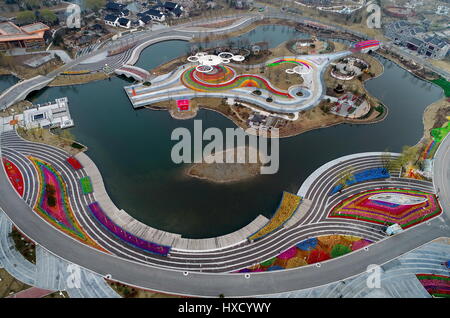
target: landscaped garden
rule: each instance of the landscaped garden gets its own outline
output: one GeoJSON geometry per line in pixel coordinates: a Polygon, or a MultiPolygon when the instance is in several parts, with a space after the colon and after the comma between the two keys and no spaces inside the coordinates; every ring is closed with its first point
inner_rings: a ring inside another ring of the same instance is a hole
{"type": "Polygon", "coordinates": [[[66,185],[60,174],[49,164],[36,158],[29,156],[29,158],[38,172],[39,184],[39,194],[34,209],[38,214],[55,227],[74,238],[84,243],[97,248],[103,250],[100,246],[87,235],[78,222],[75,217],[68,198],[66,185]]]}
{"type": "Polygon", "coordinates": [[[433,138],[436,142],[441,142],[450,132],[450,121],[440,128],[435,128],[431,130],[431,134],[433,138]]]}
{"type": "Polygon", "coordinates": [[[402,189],[381,189],[367,191],[354,195],[344,200],[334,207],[328,216],[331,218],[339,218],[354,219],[378,224],[391,225],[396,223],[405,229],[415,225],[440,214],[442,210],[437,200],[435,195],[419,191],[402,189]],[[416,204],[397,204],[371,199],[376,195],[382,194],[394,195],[398,194],[411,197],[411,199],[419,199],[424,202],[416,204]]]}
{"type": "Polygon", "coordinates": [[[237,271],[238,273],[253,272],[260,272],[281,270],[295,268],[302,266],[313,264],[321,262],[344,255],[362,248],[372,243],[371,241],[359,237],[343,235],[330,235],[328,236],[324,236],[314,237],[303,241],[272,258],[253,266],[237,271]]]}
{"type": "Polygon", "coordinates": [[[24,192],[24,182],[22,174],[15,164],[5,158],[3,158],[3,164],[7,175],[12,185],[20,196],[23,196],[24,192]]]}
{"type": "Polygon", "coordinates": [[[282,226],[286,222],[290,219],[297,209],[302,199],[298,196],[287,192],[283,192],[283,196],[280,204],[277,210],[274,215],[271,219],[265,226],[255,233],[248,237],[249,241],[254,241],[260,239],[273,232],[282,226]]]}
{"type": "MultiPolygon", "coordinates": [[[[181,82],[187,87],[193,90],[205,92],[210,91],[223,91],[241,87],[249,87],[262,88],[279,97],[286,98],[293,98],[288,92],[281,91],[274,88],[272,86],[268,81],[261,77],[256,75],[241,75],[235,76],[230,80],[226,80],[222,81],[216,80],[212,82],[207,80],[208,75],[203,74],[197,71],[195,67],[192,67],[184,72],[181,76],[181,82]]],[[[223,67],[227,69],[229,67],[223,67]]]]}
{"type": "Polygon", "coordinates": [[[448,276],[432,274],[416,274],[416,276],[427,291],[431,295],[434,297],[439,297],[450,298],[450,277],[448,276]]]}

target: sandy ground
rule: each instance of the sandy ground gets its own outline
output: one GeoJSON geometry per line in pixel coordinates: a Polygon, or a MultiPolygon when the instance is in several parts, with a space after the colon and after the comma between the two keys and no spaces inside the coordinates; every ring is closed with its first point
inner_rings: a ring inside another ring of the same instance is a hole
{"type": "MultiPolygon", "coordinates": [[[[430,133],[431,129],[435,128],[437,122],[441,122],[445,120],[444,117],[446,116],[450,116],[450,103],[444,98],[432,104],[427,107],[424,113],[423,119],[424,127],[424,132],[423,139],[430,139],[431,137],[430,133]]],[[[437,125],[440,126],[442,125],[437,125]]]]}
{"type": "Polygon", "coordinates": [[[22,101],[21,101],[14,104],[3,111],[0,112],[0,117],[7,117],[11,116],[15,114],[21,113],[28,107],[32,106],[32,103],[26,100],[22,101]],[[14,109],[14,113],[13,111],[14,109]]]}
{"type": "Polygon", "coordinates": [[[27,285],[16,279],[12,276],[4,269],[0,269],[0,298],[8,297],[12,294],[25,290],[31,287],[27,285]]]}
{"type": "Polygon", "coordinates": [[[447,60],[439,60],[429,59],[430,63],[432,64],[436,67],[440,68],[448,72],[450,72],[450,62],[447,60]]]}
{"type": "Polygon", "coordinates": [[[44,75],[60,67],[64,64],[62,61],[58,61],[54,59],[37,68],[33,68],[20,64],[25,60],[30,57],[27,55],[23,55],[19,56],[9,57],[10,60],[9,65],[5,65],[0,68],[0,74],[4,75],[11,74],[16,76],[22,79],[27,79],[32,78],[39,75],[44,75]]]}
{"type": "Polygon", "coordinates": [[[48,86],[52,87],[57,86],[64,86],[82,84],[88,83],[94,81],[103,80],[108,78],[109,76],[102,72],[97,72],[99,73],[95,73],[83,75],[61,75],[55,78],[48,86]]]}
{"type": "Polygon", "coordinates": [[[176,295],[172,295],[155,292],[148,290],[146,290],[140,289],[114,282],[107,281],[108,283],[121,297],[126,298],[184,298],[176,295]]]}
{"type": "Polygon", "coordinates": [[[65,136],[58,136],[52,133],[47,129],[31,129],[27,131],[19,128],[17,131],[21,137],[25,139],[33,142],[42,143],[58,147],[64,150],[70,154],[75,155],[82,150],[74,148],[70,145],[72,145],[74,137],[70,135],[67,136],[69,138],[64,138],[65,136]]]}

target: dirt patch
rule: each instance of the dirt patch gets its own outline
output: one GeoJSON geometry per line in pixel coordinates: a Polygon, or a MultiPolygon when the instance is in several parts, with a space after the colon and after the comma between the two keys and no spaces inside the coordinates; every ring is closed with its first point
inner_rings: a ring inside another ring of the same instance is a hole
{"type": "Polygon", "coordinates": [[[148,290],[141,289],[133,287],[116,282],[107,281],[107,282],[113,290],[117,292],[121,297],[126,298],[183,298],[183,297],[175,295],[171,295],[162,293],[155,292],[148,290]]]}
{"type": "Polygon", "coordinates": [[[450,105],[447,99],[444,98],[428,106],[425,111],[423,117],[424,128],[424,132],[423,139],[427,139],[427,140],[431,139],[431,129],[441,127],[448,121],[446,116],[450,116],[450,105]]]}
{"type": "Polygon", "coordinates": [[[110,76],[102,72],[98,72],[96,73],[87,74],[81,75],[60,75],[55,78],[52,82],[47,85],[51,87],[62,86],[66,86],[84,84],[95,81],[104,80],[110,77],[110,76]]]}
{"type": "Polygon", "coordinates": [[[33,241],[32,241],[20,232],[17,228],[13,227],[12,231],[9,235],[13,240],[15,244],[15,247],[22,255],[26,259],[30,262],[34,264],[36,263],[36,256],[35,245],[33,241]]]}
{"type": "MultiPolygon", "coordinates": [[[[35,77],[39,75],[45,75],[61,67],[65,63],[60,59],[53,59],[46,63],[38,67],[34,68],[22,64],[32,56],[28,55],[22,55],[20,56],[3,56],[1,64],[1,69],[0,73],[4,75],[9,74],[15,75],[21,79],[29,79],[35,77]]],[[[39,54],[33,55],[33,57],[41,55],[39,54]]]]}
{"type": "Polygon", "coordinates": [[[7,117],[12,116],[16,114],[23,113],[23,111],[32,106],[32,103],[26,100],[24,100],[16,103],[4,110],[5,111],[0,112],[0,117],[7,117]]]}
{"type": "Polygon", "coordinates": [[[0,298],[4,298],[12,295],[19,292],[27,289],[32,287],[16,279],[11,275],[4,269],[0,267],[0,298]]]}
{"type": "Polygon", "coordinates": [[[27,129],[21,128],[23,127],[18,127],[17,130],[18,134],[23,138],[32,142],[41,143],[47,144],[53,146],[60,148],[67,152],[72,156],[77,154],[80,152],[87,150],[87,148],[80,144],[75,141],[75,137],[66,129],[58,132],[59,134],[52,133],[50,130],[41,128],[27,129]]]}

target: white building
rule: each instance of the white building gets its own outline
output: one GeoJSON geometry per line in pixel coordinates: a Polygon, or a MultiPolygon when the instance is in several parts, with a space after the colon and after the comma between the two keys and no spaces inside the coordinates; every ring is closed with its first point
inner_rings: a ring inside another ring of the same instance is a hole
{"type": "Polygon", "coordinates": [[[55,128],[53,127],[68,128],[74,126],[69,110],[67,97],[57,99],[53,102],[41,105],[35,105],[34,108],[28,109],[24,111],[22,115],[18,115],[19,124],[27,129],[40,127],[45,128],[55,128]]]}
{"type": "Polygon", "coordinates": [[[119,19],[118,16],[112,15],[106,15],[104,20],[105,24],[111,26],[116,27],[119,19]]]}

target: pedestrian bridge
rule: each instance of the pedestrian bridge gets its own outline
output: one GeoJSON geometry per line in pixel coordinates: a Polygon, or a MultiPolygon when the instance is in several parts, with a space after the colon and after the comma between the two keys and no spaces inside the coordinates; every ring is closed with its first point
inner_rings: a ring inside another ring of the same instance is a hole
{"type": "Polygon", "coordinates": [[[149,72],[141,68],[134,66],[128,65],[124,65],[119,68],[115,70],[115,74],[119,75],[123,75],[130,78],[130,77],[133,78],[138,81],[144,82],[150,79],[151,75],[149,72]]]}

